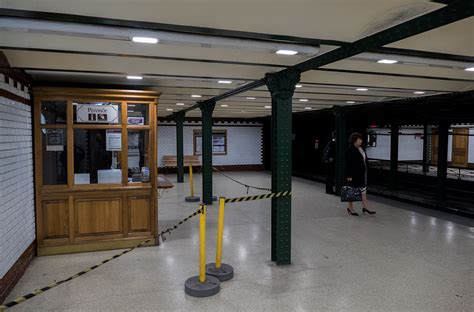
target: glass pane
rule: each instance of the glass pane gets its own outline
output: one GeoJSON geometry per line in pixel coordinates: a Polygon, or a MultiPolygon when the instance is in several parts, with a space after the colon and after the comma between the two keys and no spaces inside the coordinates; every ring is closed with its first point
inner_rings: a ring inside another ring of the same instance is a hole
{"type": "Polygon", "coordinates": [[[43,185],[63,185],[67,184],[67,129],[41,129],[42,143],[42,152],[43,174],[43,185]]]}
{"type": "Polygon", "coordinates": [[[147,104],[128,104],[128,108],[127,111],[128,115],[127,122],[128,120],[128,125],[148,125],[149,123],[149,105],[147,104]]]}
{"type": "Polygon", "coordinates": [[[112,125],[121,124],[121,103],[115,102],[73,102],[73,118],[75,123],[94,124],[110,124],[112,125]]]}
{"type": "Polygon", "coordinates": [[[122,183],[121,163],[121,134],[120,130],[90,129],[74,129],[74,176],[75,184],[118,184],[122,183]]]}
{"type": "Polygon", "coordinates": [[[67,101],[41,101],[41,116],[40,120],[41,124],[67,124],[67,101]]]}
{"type": "Polygon", "coordinates": [[[130,130],[128,132],[128,182],[149,182],[149,134],[147,130],[140,131],[130,130]]]}

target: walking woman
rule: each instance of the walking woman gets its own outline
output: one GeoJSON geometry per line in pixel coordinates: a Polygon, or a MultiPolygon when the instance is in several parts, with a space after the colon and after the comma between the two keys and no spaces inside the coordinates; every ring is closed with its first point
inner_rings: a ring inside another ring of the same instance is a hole
{"type": "MultiPolygon", "coordinates": [[[[349,186],[360,188],[362,195],[363,208],[362,210],[364,214],[367,213],[371,215],[377,213],[368,209],[367,190],[367,177],[368,161],[365,152],[362,148],[363,139],[361,133],[353,133],[350,137],[350,146],[346,153],[346,159],[347,181],[349,186]]],[[[348,214],[355,216],[360,215],[353,210],[353,202],[348,202],[348,206],[347,210],[348,214]]]]}

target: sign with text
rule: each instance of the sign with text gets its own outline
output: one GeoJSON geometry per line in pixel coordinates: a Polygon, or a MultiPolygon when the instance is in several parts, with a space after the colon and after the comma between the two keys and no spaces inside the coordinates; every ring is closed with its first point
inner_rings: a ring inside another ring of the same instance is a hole
{"type": "Polygon", "coordinates": [[[76,121],[82,123],[98,123],[113,124],[117,124],[119,120],[119,112],[118,105],[114,105],[80,104],[76,104],[76,121]]]}

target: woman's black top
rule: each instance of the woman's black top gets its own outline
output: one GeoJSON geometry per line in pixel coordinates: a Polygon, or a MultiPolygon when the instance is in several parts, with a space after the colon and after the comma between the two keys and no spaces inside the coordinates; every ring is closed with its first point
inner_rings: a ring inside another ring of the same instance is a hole
{"type": "Polygon", "coordinates": [[[358,187],[366,187],[366,173],[368,166],[367,155],[365,162],[363,156],[358,149],[352,143],[346,152],[346,166],[347,178],[352,178],[351,186],[358,187]]]}

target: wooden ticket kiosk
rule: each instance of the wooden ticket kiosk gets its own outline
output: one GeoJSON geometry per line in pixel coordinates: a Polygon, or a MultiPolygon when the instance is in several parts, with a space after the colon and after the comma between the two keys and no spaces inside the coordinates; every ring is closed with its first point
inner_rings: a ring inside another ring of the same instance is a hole
{"type": "Polygon", "coordinates": [[[38,254],[42,255],[101,250],[130,247],[145,239],[154,237],[157,230],[157,154],[156,115],[159,93],[151,91],[65,88],[41,88],[33,88],[34,104],[36,215],[38,254]]]}

